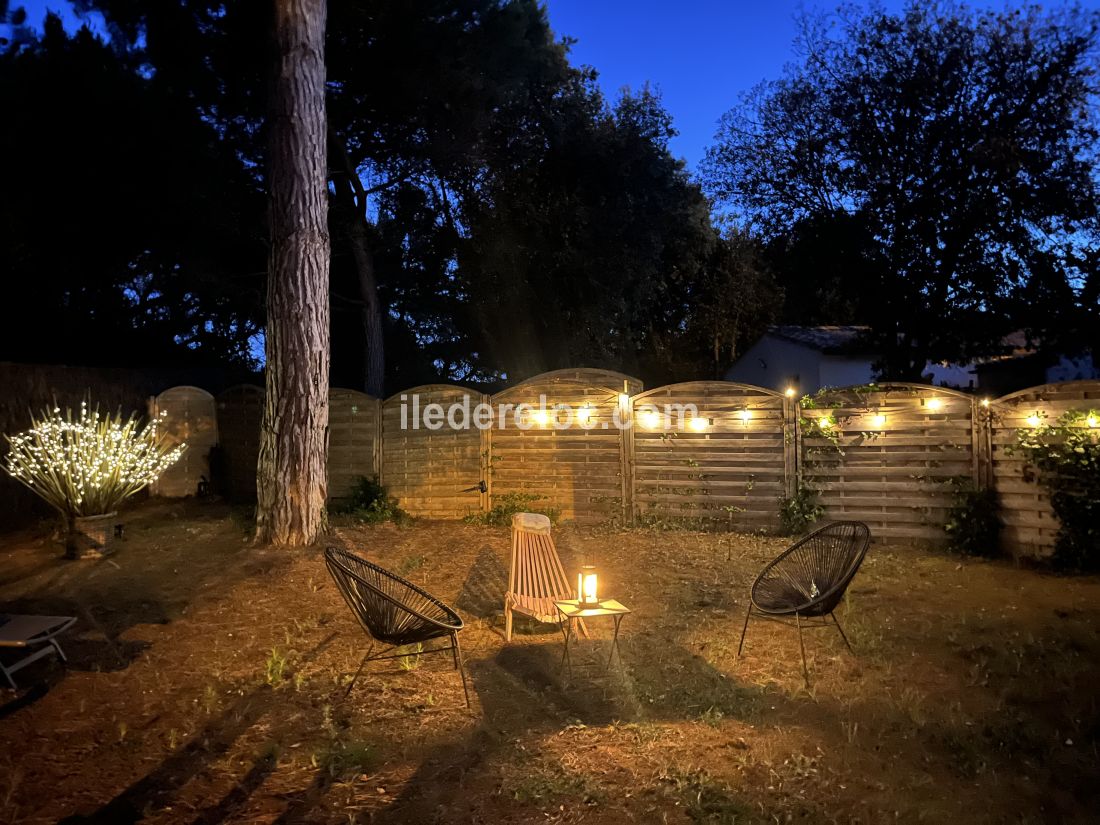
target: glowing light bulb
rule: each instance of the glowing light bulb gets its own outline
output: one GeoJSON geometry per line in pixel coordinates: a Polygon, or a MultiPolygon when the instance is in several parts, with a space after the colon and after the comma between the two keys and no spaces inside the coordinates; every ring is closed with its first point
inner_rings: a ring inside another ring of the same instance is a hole
{"type": "Polygon", "coordinates": [[[983,398],[980,403],[981,403],[981,406],[988,408],[990,405],[990,399],[986,398],[983,398]]]}
{"type": "Polygon", "coordinates": [[[1026,423],[1032,427],[1038,427],[1041,423],[1041,419],[1038,413],[1034,413],[1026,418],[1026,423]]]}
{"type": "Polygon", "coordinates": [[[789,398],[795,397],[796,392],[795,387],[788,387],[785,391],[785,395],[789,398]]]}
{"type": "Polygon", "coordinates": [[[706,430],[708,426],[708,422],[706,419],[698,417],[694,417],[689,420],[689,427],[696,432],[702,432],[706,430]]]}
{"type": "Polygon", "coordinates": [[[881,428],[885,426],[886,422],[886,416],[883,414],[875,414],[872,418],[872,423],[875,428],[881,428]]]}
{"type": "Polygon", "coordinates": [[[739,411],[738,416],[742,422],[746,422],[750,420],[752,416],[751,410],[744,409],[739,411]]]}
{"type": "Polygon", "coordinates": [[[594,418],[594,410],[586,404],[585,406],[578,410],[577,415],[578,423],[582,426],[587,426],[594,418]]]}
{"type": "Polygon", "coordinates": [[[548,424],[550,420],[550,417],[548,412],[544,410],[534,410],[531,415],[533,421],[540,426],[544,426],[548,424]]]}
{"type": "Polygon", "coordinates": [[[645,410],[638,414],[641,425],[648,429],[655,429],[660,426],[661,420],[659,413],[654,410],[645,410]]]}
{"type": "Polygon", "coordinates": [[[827,429],[831,428],[833,423],[831,417],[825,416],[818,419],[818,426],[823,429],[827,429]]]}
{"type": "Polygon", "coordinates": [[[1086,423],[1088,427],[1093,428],[1100,426],[1100,419],[1098,419],[1096,415],[1089,414],[1086,419],[1086,423]]]}
{"type": "Polygon", "coordinates": [[[941,399],[935,398],[927,400],[926,405],[927,409],[932,410],[938,410],[943,407],[943,403],[941,399]]]}

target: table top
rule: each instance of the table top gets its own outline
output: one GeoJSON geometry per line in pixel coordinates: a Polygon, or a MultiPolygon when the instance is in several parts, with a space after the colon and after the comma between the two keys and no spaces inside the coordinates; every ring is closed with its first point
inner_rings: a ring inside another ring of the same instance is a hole
{"type": "Polygon", "coordinates": [[[559,612],[567,618],[583,618],[629,614],[631,610],[614,599],[600,599],[597,607],[581,607],[579,600],[573,599],[571,600],[556,600],[554,603],[559,612]]]}

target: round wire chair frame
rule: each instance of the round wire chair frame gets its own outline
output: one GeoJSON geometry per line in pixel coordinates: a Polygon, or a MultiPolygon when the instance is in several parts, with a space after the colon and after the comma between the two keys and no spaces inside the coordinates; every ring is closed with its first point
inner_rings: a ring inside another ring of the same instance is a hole
{"type": "Polygon", "coordinates": [[[420,587],[392,572],[359,556],[337,547],[327,547],[324,552],[326,565],[342,596],[361,626],[372,640],[371,645],[360,664],[345,693],[345,699],[368,662],[452,651],[455,669],[460,672],[467,708],[470,704],[465,670],[458,634],[464,627],[463,619],[449,606],[420,587]],[[375,627],[365,613],[362,596],[357,590],[365,590],[374,599],[380,599],[394,611],[392,618],[402,612],[416,618],[420,624],[391,632],[375,627]],[[380,588],[356,571],[352,565],[363,568],[419,597],[427,604],[439,609],[447,620],[429,615],[380,588]],[[408,645],[421,643],[439,638],[449,638],[449,646],[408,653],[392,653],[395,649],[408,645]],[[378,654],[372,655],[376,641],[389,646],[378,654]]]}
{"type": "Polygon", "coordinates": [[[855,653],[834,612],[865,558],[871,539],[870,531],[866,524],[856,521],[836,521],[823,526],[803,537],[766,565],[754,580],[750,592],[749,604],[738,649],[738,657],[742,652],[749,621],[753,617],[789,625],[794,624],[798,631],[804,678],[808,683],[809,677],[802,631],[803,627],[823,627],[828,625],[828,618],[832,618],[833,622],[850,653],[855,653]],[[803,603],[780,607],[760,603],[759,591],[763,582],[769,581],[769,575],[800,549],[824,535],[851,530],[850,542],[852,546],[842,572],[827,589],[810,597],[803,603]]]}

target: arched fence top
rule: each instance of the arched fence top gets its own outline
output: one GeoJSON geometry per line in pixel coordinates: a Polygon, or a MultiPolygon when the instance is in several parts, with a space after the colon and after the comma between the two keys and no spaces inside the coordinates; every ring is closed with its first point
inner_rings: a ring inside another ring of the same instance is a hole
{"type": "Polygon", "coordinates": [[[670,391],[697,390],[707,390],[734,391],[776,398],[783,398],[784,394],[778,391],[754,385],[740,383],[721,380],[698,380],[664,385],[632,396],[632,403],[657,395],[666,394],[670,391]]]}
{"type": "Polygon", "coordinates": [[[536,378],[506,388],[491,396],[490,401],[493,405],[497,405],[499,401],[507,401],[516,397],[527,398],[533,389],[542,388],[547,395],[568,396],[575,396],[579,395],[588,396],[596,395],[608,401],[617,399],[622,390],[585,381],[561,380],[542,381],[536,378]]]}
{"type": "Polygon", "coordinates": [[[1002,405],[1027,400],[1041,400],[1042,395],[1048,393],[1095,393],[1100,395],[1100,381],[1094,380],[1080,380],[1078,381],[1051,383],[1028,388],[1014,392],[990,401],[990,405],[1002,405]]]}
{"type": "Polygon", "coordinates": [[[854,396],[882,394],[893,392],[908,392],[916,394],[941,395],[969,401],[977,401],[979,397],[975,394],[952,388],[909,382],[885,382],[879,383],[838,387],[825,387],[815,393],[803,396],[799,398],[840,396],[848,394],[854,396]]]}
{"type": "Polygon", "coordinates": [[[553,370],[535,375],[520,381],[497,394],[533,383],[557,382],[587,384],[619,393],[623,391],[623,383],[626,382],[630,395],[642,391],[644,384],[640,379],[617,371],[599,368],[588,368],[583,367],[553,370]]]}
{"type": "Polygon", "coordinates": [[[330,387],[329,394],[330,399],[334,398],[361,399],[369,402],[373,402],[377,400],[375,397],[361,391],[353,389],[336,387],[330,387]]]}
{"type": "Polygon", "coordinates": [[[382,402],[384,406],[396,403],[401,403],[401,396],[409,397],[415,394],[426,394],[434,392],[451,392],[474,396],[481,396],[482,392],[461,385],[445,383],[434,383],[415,386],[398,392],[386,398],[382,402]]]}
{"type": "Polygon", "coordinates": [[[159,402],[163,400],[170,399],[180,396],[187,396],[196,397],[209,400],[213,400],[214,396],[205,389],[191,385],[179,385],[167,389],[163,391],[156,396],[156,400],[159,402]]]}

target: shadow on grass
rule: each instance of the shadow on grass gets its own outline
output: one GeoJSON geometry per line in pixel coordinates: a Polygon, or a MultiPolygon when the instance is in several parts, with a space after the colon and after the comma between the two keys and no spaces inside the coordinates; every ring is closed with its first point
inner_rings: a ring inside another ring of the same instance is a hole
{"type": "MultiPolygon", "coordinates": [[[[170,804],[176,792],[228,751],[243,734],[280,706],[280,698],[268,684],[260,684],[246,692],[219,716],[208,723],[186,744],[163,761],[159,766],[91,813],[73,815],[61,820],[62,825],[130,825],[144,819],[148,811],[160,809],[170,804]]],[[[193,823],[214,823],[224,821],[229,814],[243,806],[276,766],[276,757],[273,753],[260,756],[246,775],[219,802],[199,813],[193,823]]],[[[303,657],[300,664],[309,663],[336,638],[336,634],[330,634],[303,657]]]]}

